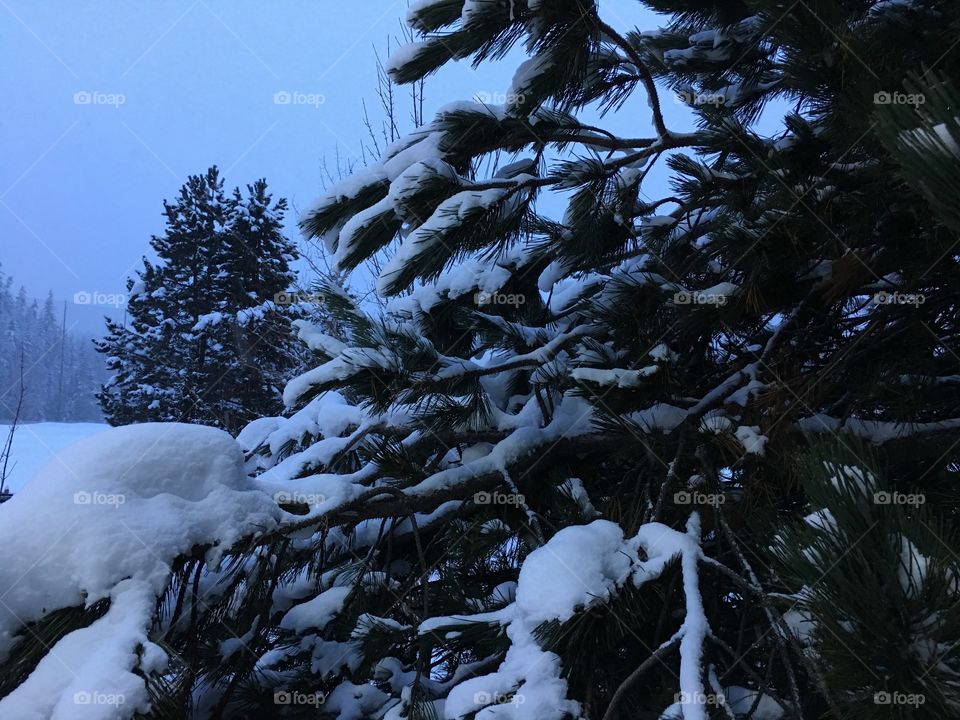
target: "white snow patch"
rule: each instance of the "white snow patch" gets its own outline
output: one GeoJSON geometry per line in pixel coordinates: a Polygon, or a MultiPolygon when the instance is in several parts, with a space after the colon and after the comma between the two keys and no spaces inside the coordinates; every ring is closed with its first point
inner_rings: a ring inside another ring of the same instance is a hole
{"type": "MultiPolygon", "coordinates": [[[[274,526],[280,511],[267,495],[252,489],[244,472],[241,448],[227,433],[213,428],[177,423],[154,423],[113,428],[71,446],[41,468],[31,482],[0,507],[0,543],[7,556],[0,568],[0,587],[6,588],[0,608],[0,659],[17,643],[16,635],[26,622],[36,621],[55,609],[88,605],[105,598],[112,599],[108,614],[90,626],[64,636],[17,691],[0,701],[0,716],[23,718],[112,718],[129,716],[148,701],[141,679],[131,672],[139,663],[135,648],[144,643],[157,596],[166,588],[173,559],[199,545],[216,546],[208,552],[207,562],[215,563],[220,551],[249,533],[274,526]],[[75,692],[125,698],[119,705],[74,702],[75,692]],[[50,531],[38,543],[37,527],[50,531]]],[[[148,642],[146,659],[139,669],[149,671],[161,668],[166,657],[148,642]]]]}
{"type": "Polygon", "coordinates": [[[280,627],[293,630],[299,634],[312,629],[323,629],[342,609],[351,592],[351,588],[336,586],[325,591],[308,601],[293,607],[285,614],[280,623],[280,627]]]}

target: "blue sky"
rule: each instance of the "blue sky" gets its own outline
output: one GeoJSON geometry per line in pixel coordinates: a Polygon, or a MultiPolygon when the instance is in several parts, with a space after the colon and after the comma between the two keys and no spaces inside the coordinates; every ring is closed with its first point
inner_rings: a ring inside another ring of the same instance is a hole
{"type": "MultiPolygon", "coordinates": [[[[388,37],[399,37],[407,0],[275,0],[143,0],[135,3],[106,0],[0,0],[0,89],[5,105],[0,124],[0,261],[3,271],[38,297],[51,289],[60,300],[81,291],[118,295],[148,249],[149,235],[162,232],[162,199],[173,197],[186,176],[218,163],[230,187],[265,177],[276,195],[288,197],[293,209],[288,220],[292,236],[297,213],[316,201],[325,184],[324,161],[333,169],[338,154],[344,162],[361,160],[364,99],[377,122],[375,47],[384,55],[388,37]],[[300,104],[277,104],[276,93],[299,93],[300,104]]],[[[450,101],[506,91],[517,56],[475,72],[466,62],[447,67],[427,82],[427,113],[450,101]]],[[[605,0],[600,9],[608,20],[621,27],[636,23],[646,30],[658,24],[635,0],[605,0]]],[[[67,311],[80,330],[97,332],[105,307],[71,306],[67,311]]],[[[642,97],[634,112],[621,113],[616,122],[635,133],[647,131],[648,118],[642,97]]]]}

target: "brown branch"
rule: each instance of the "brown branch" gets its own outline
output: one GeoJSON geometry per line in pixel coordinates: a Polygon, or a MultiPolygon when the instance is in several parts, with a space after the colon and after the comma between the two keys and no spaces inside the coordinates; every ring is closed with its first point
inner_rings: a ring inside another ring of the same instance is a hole
{"type": "Polygon", "coordinates": [[[671,133],[666,127],[660,106],[659,95],[652,75],[642,58],[633,46],[613,28],[597,17],[596,21],[599,28],[607,35],[627,54],[631,61],[635,65],[647,92],[652,113],[654,125],[659,136],[664,139],[670,137],[671,133]]]}
{"type": "Polygon", "coordinates": [[[621,683],[615,692],[601,720],[615,720],[618,714],[620,705],[628,692],[657,662],[662,662],[663,658],[680,643],[681,637],[678,633],[655,651],[621,683]]]}

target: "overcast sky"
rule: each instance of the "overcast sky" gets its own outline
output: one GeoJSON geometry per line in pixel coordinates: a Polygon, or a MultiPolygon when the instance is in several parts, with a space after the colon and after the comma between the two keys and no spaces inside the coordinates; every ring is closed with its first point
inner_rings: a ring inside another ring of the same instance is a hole
{"type": "MultiPolygon", "coordinates": [[[[37,297],[52,289],[57,298],[71,300],[76,292],[122,295],[125,278],[138,268],[151,235],[163,232],[162,199],[172,198],[187,176],[218,163],[229,187],[265,177],[276,196],[288,197],[293,209],[287,221],[292,237],[297,213],[315,201],[324,186],[323,160],[332,168],[337,152],[346,161],[357,160],[364,135],[362,102],[366,100],[376,119],[376,48],[385,51],[388,36],[398,37],[407,0],[137,0],[0,0],[0,93],[4,106],[0,129],[0,268],[37,297]],[[304,104],[276,104],[276,93],[298,93],[304,104]]],[[[444,69],[427,84],[427,114],[440,105],[479,94],[505,92],[517,58],[474,72],[466,62],[444,69]]],[[[647,30],[657,25],[656,19],[639,13],[636,0],[604,0],[601,13],[619,26],[635,22],[647,30]]],[[[67,312],[84,332],[99,332],[101,314],[110,308],[71,305],[67,312]]],[[[645,132],[648,122],[641,98],[636,115],[617,117],[634,125],[633,133],[645,132]]]]}

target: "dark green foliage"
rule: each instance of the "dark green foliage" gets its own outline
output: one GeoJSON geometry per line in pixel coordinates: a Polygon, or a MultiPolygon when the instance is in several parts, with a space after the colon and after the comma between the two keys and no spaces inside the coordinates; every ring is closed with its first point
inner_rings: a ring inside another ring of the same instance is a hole
{"type": "Polygon", "coordinates": [[[291,308],[274,301],[290,288],[293,278],[289,265],[297,253],[282,234],[283,215],[287,207],[285,199],[274,202],[263,179],[249,186],[245,195],[237,188],[228,196],[215,166],[204,175],[190,176],[175,203],[164,203],[167,226],[165,234],[150,241],[159,259],[155,264],[145,259],[137,280],[129,279],[128,321],[107,323],[108,335],[96,345],[115,374],[99,395],[101,406],[111,424],[151,421],[179,421],[212,424],[235,432],[256,416],[279,411],[280,382],[299,362],[290,329],[291,308]]]}

